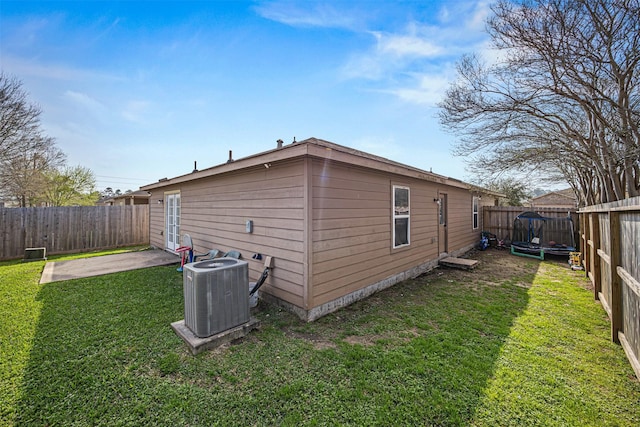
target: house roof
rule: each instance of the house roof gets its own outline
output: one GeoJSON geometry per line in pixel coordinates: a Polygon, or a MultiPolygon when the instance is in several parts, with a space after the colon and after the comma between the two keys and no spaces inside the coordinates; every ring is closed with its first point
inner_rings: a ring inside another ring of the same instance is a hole
{"type": "Polygon", "coordinates": [[[136,190],[138,191],[134,191],[126,193],[116,196],[112,197],[113,200],[121,199],[136,198],[149,198],[150,194],[146,191],[142,190],[136,190]]]}
{"type": "Polygon", "coordinates": [[[150,193],[146,191],[142,190],[134,191],[107,198],[101,199],[95,205],[108,205],[113,203],[117,200],[124,199],[144,199],[150,197],[150,193]]]}
{"type": "Polygon", "coordinates": [[[569,200],[574,201],[576,200],[575,192],[570,188],[562,190],[554,191],[535,197],[531,198],[532,203],[534,201],[543,199],[548,198],[551,196],[558,196],[562,198],[565,198],[569,200]]]}
{"type": "Polygon", "coordinates": [[[501,196],[501,194],[478,188],[462,181],[410,166],[368,153],[316,138],[310,138],[305,140],[285,145],[281,148],[277,148],[236,160],[231,160],[225,163],[205,169],[168,179],[164,178],[155,183],[142,186],[141,190],[151,190],[167,186],[245,169],[258,166],[263,167],[269,167],[277,162],[306,156],[330,160],[382,171],[461,188],[478,190],[486,194],[501,196]]]}

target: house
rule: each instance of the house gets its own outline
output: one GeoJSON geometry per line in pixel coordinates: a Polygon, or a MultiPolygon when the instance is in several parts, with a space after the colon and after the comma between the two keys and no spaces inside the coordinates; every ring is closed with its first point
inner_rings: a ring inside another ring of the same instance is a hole
{"type": "Polygon", "coordinates": [[[574,191],[571,188],[562,190],[550,192],[534,198],[530,199],[528,206],[534,208],[559,208],[566,209],[570,211],[576,210],[578,205],[578,201],[574,191]]]}
{"type": "Polygon", "coordinates": [[[20,207],[20,206],[15,200],[5,199],[0,199],[0,208],[13,208],[20,207]]]}
{"type": "Polygon", "coordinates": [[[150,194],[146,191],[140,190],[138,191],[130,192],[123,194],[118,195],[107,199],[101,200],[95,204],[102,205],[119,206],[149,204],[149,200],[150,194]]]}
{"type": "Polygon", "coordinates": [[[482,205],[496,205],[499,194],[481,191],[463,182],[319,139],[311,138],[283,146],[280,140],[275,149],[238,160],[232,160],[220,165],[144,186],[142,190],[150,192],[150,244],[174,252],[180,245],[180,236],[187,233],[192,237],[195,253],[203,253],[211,249],[238,250],[249,264],[251,280],[255,281],[262,273],[263,263],[257,255],[273,257],[273,270],[261,290],[261,298],[289,309],[305,320],[310,321],[403,280],[415,277],[433,268],[444,254],[463,254],[480,241],[482,205]]]}

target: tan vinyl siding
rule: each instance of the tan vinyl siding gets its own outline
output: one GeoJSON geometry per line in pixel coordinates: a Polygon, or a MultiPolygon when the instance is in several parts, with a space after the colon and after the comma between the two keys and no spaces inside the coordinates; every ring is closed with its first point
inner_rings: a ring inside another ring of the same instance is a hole
{"type": "Polygon", "coordinates": [[[412,189],[411,196],[411,247],[415,241],[416,246],[422,249],[421,253],[431,257],[437,257],[438,219],[438,205],[433,201],[437,196],[436,184],[414,181],[409,181],[412,189]]]}
{"type": "Polygon", "coordinates": [[[481,229],[473,230],[473,194],[469,191],[462,189],[448,189],[448,199],[449,207],[448,216],[449,250],[451,252],[464,248],[479,241],[481,229]]]}
{"type": "Polygon", "coordinates": [[[165,206],[156,202],[168,192],[181,192],[181,234],[190,233],[197,253],[204,253],[210,249],[239,250],[250,265],[250,280],[255,281],[263,271],[263,261],[251,259],[254,252],[275,258],[274,268],[261,291],[263,296],[269,295],[302,310],[297,314],[311,319],[384,287],[434,267],[443,248],[443,227],[439,225],[439,196],[445,194],[447,203],[447,245],[449,253],[458,253],[478,242],[481,229],[473,230],[472,191],[462,182],[401,165],[391,161],[319,140],[311,139],[304,143],[295,144],[147,186],[146,190],[151,192],[150,203],[151,244],[165,248],[165,206]],[[409,188],[409,244],[394,248],[393,235],[394,225],[393,186],[409,188]],[[253,220],[253,233],[246,233],[247,220],[253,220]]]}
{"type": "Polygon", "coordinates": [[[178,192],[179,187],[175,186],[166,187],[166,188],[151,190],[151,194],[149,199],[150,211],[150,244],[155,247],[164,249],[166,247],[165,226],[165,220],[164,203],[165,193],[178,192]],[[158,202],[162,199],[162,203],[158,202]]]}
{"type": "MultiPolygon", "coordinates": [[[[187,233],[191,235],[196,253],[204,253],[211,249],[219,249],[224,251],[237,250],[241,252],[243,259],[249,262],[251,280],[255,282],[262,272],[264,260],[252,260],[253,254],[258,253],[275,258],[275,267],[263,288],[271,294],[295,305],[302,305],[304,224],[303,182],[304,172],[302,160],[284,162],[269,168],[262,167],[186,182],[179,185],[181,197],[181,234],[187,233]],[[246,233],[246,223],[249,219],[253,221],[253,233],[246,233]]],[[[164,227],[164,220],[160,213],[160,220],[154,219],[152,228],[164,227]]],[[[151,200],[157,199],[155,192],[151,200]]]]}
{"type": "Polygon", "coordinates": [[[408,270],[436,254],[436,210],[433,203],[435,192],[434,184],[412,179],[391,178],[388,174],[324,161],[315,161],[313,169],[313,287],[313,305],[317,306],[355,291],[402,271],[408,270]],[[411,211],[410,224],[410,246],[392,250],[392,185],[409,186],[411,211]]]}
{"type": "Polygon", "coordinates": [[[150,244],[158,248],[165,248],[164,239],[164,229],[163,204],[158,204],[157,200],[162,199],[162,193],[158,191],[152,191],[153,203],[149,204],[150,218],[150,244]]]}

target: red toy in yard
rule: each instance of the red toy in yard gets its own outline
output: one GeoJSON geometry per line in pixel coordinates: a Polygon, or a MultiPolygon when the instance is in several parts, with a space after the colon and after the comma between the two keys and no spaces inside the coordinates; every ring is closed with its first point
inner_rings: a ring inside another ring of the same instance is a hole
{"type": "Polygon", "coordinates": [[[193,262],[193,247],[192,240],[189,234],[184,234],[182,238],[182,246],[178,247],[175,251],[181,254],[181,266],[176,270],[182,273],[185,262],[193,262]]]}

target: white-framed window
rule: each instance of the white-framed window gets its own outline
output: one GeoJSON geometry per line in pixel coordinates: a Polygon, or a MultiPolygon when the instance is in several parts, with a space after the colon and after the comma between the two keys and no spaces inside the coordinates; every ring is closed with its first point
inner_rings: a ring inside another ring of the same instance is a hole
{"type": "Polygon", "coordinates": [[[472,218],[473,228],[474,230],[479,228],[479,197],[477,196],[473,196],[472,201],[472,218]]]}
{"type": "Polygon", "coordinates": [[[410,245],[410,189],[407,187],[393,185],[393,204],[392,208],[393,212],[393,248],[397,248],[410,245]]]}

